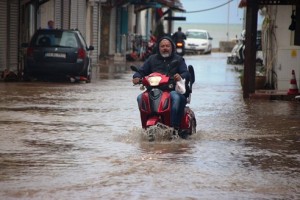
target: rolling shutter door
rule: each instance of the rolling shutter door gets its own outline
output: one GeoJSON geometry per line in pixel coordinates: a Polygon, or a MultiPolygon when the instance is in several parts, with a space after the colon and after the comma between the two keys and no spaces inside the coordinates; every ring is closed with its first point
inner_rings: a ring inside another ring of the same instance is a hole
{"type": "Polygon", "coordinates": [[[76,29],[77,27],[77,13],[78,15],[77,2],[79,0],[73,0],[71,3],[71,8],[70,23],[70,29],[76,29]]]}
{"type": "Polygon", "coordinates": [[[114,55],[116,51],[116,39],[115,41],[116,35],[116,29],[117,13],[116,9],[115,7],[111,9],[111,10],[110,27],[109,25],[110,29],[109,44],[109,55],[114,55]]]}
{"type": "Polygon", "coordinates": [[[7,54],[6,50],[7,46],[7,31],[4,30],[7,30],[7,2],[5,1],[0,1],[0,69],[1,71],[6,68],[7,62],[7,54]]]}
{"type": "Polygon", "coordinates": [[[55,0],[55,5],[54,16],[54,20],[56,23],[56,28],[61,28],[62,26],[62,5],[61,0],[55,0]]]}
{"type": "Polygon", "coordinates": [[[86,19],[86,0],[79,0],[78,3],[78,14],[77,12],[78,18],[78,28],[82,34],[85,39],[86,35],[86,25],[85,27],[86,19]]]}
{"type": "Polygon", "coordinates": [[[101,8],[99,4],[97,4],[92,7],[93,10],[92,15],[92,45],[93,45],[95,49],[94,50],[91,54],[92,60],[93,63],[97,63],[98,59],[98,55],[100,54],[99,47],[100,46],[99,43],[101,33],[100,16],[101,8]]]}
{"type": "Polygon", "coordinates": [[[72,0],[71,5],[71,18],[70,16],[71,21],[70,28],[73,29],[78,29],[82,34],[85,38],[86,30],[85,24],[86,18],[86,1],[84,0],[72,0]]]}
{"type": "Polygon", "coordinates": [[[18,0],[11,0],[9,4],[9,24],[10,24],[8,28],[9,28],[8,35],[8,64],[7,68],[8,68],[13,71],[15,71],[17,70],[18,62],[18,36],[19,30],[18,32],[19,23],[18,25],[19,13],[19,5],[18,0]]]}
{"type": "Polygon", "coordinates": [[[70,1],[68,0],[63,0],[62,18],[62,28],[65,29],[70,29],[70,1]]]}

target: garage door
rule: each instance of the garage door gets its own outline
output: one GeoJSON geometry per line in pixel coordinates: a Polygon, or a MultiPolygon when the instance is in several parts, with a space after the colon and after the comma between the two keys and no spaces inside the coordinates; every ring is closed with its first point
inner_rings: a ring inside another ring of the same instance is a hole
{"type": "Polygon", "coordinates": [[[17,70],[18,60],[18,36],[19,30],[18,32],[19,23],[18,25],[19,13],[19,5],[18,0],[10,0],[10,2],[8,5],[8,14],[10,17],[9,16],[8,36],[8,57],[8,64],[7,68],[8,68],[13,71],[15,71],[17,70]]]}
{"type": "Polygon", "coordinates": [[[7,45],[7,37],[6,39],[7,33],[7,2],[5,1],[0,1],[0,45],[0,71],[4,71],[2,70],[6,68],[6,63],[7,59],[6,55],[7,55],[6,51],[7,45]]]}

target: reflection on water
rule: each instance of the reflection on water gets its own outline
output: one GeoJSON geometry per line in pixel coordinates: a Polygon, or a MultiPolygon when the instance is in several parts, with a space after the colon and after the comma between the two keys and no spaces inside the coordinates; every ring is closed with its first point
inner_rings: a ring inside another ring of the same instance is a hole
{"type": "Polygon", "coordinates": [[[248,164],[251,164],[253,166],[257,166],[263,170],[270,171],[282,171],[282,169],[290,169],[283,172],[287,175],[300,174],[300,162],[299,158],[300,150],[299,146],[300,144],[300,140],[299,136],[291,135],[287,135],[285,136],[276,136],[263,138],[256,138],[250,139],[246,141],[245,146],[252,147],[254,151],[260,151],[254,154],[250,152],[243,156],[248,159],[248,164]]]}
{"type": "Polygon", "coordinates": [[[0,196],[4,199],[158,199],[275,199],[298,199],[300,192],[300,143],[300,102],[270,101],[243,101],[238,78],[231,66],[226,65],[226,55],[214,53],[210,55],[186,57],[186,61],[195,67],[196,80],[193,90],[191,106],[195,113],[197,120],[197,132],[187,140],[179,139],[169,140],[159,136],[155,142],[149,142],[141,127],[136,100],[139,90],[131,84],[131,72],[117,67],[101,74],[99,68],[94,69],[93,82],[89,84],[80,84],[45,82],[17,83],[0,83],[0,196]]]}

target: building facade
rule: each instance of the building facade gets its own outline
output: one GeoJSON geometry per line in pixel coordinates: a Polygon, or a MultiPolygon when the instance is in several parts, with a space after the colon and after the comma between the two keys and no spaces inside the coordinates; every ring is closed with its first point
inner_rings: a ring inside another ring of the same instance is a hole
{"type": "Polygon", "coordinates": [[[139,35],[149,36],[150,32],[155,26],[155,9],[160,8],[183,11],[182,6],[179,0],[151,0],[147,1],[129,0],[0,0],[0,72],[6,69],[21,74],[23,67],[23,61],[26,49],[21,48],[22,42],[28,42],[36,30],[40,28],[47,28],[47,22],[52,19],[55,24],[55,28],[70,29],[78,29],[84,36],[88,45],[93,45],[95,50],[91,52],[93,63],[97,63],[99,59],[103,58],[112,57],[116,54],[124,55],[131,49],[132,35],[141,34],[139,35]]]}
{"type": "MultiPolygon", "coordinates": [[[[255,61],[256,57],[256,46],[257,20],[257,16],[259,13],[265,17],[261,28],[262,32],[262,44],[264,59],[263,61],[267,79],[266,89],[271,89],[288,91],[291,85],[292,73],[293,69],[295,72],[296,78],[300,79],[300,13],[300,0],[240,0],[239,7],[246,9],[246,29],[245,52],[243,93],[244,98],[249,98],[249,94],[254,93],[255,91],[255,85],[256,65],[255,61]]],[[[300,86],[298,80],[298,87],[300,86]]]]}

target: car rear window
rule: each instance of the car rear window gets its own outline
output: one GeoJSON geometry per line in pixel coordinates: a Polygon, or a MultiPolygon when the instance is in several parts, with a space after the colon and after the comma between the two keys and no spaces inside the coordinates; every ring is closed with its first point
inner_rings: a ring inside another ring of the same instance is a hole
{"type": "Polygon", "coordinates": [[[59,31],[55,32],[51,31],[52,32],[40,32],[35,38],[32,45],[36,47],[67,47],[78,48],[78,44],[76,36],[76,33],[72,32],[64,31],[59,31]]]}
{"type": "Polygon", "coordinates": [[[207,35],[206,32],[187,32],[187,34],[186,34],[188,38],[205,39],[207,39],[207,35]]]}

